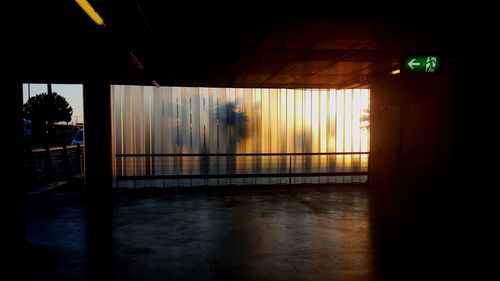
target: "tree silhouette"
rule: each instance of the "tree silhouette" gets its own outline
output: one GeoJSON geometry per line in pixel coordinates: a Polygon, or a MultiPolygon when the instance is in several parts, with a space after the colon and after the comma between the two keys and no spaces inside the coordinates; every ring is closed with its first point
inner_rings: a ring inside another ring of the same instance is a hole
{"type": "MultiPolygon", "coordinates": [[[[225,123],[227,131],[225,133],[229,135],[229,140],[227,150],[228,153],[236,153],[236,144],[245,139],[249,136],[248,123],[248,119],[245,113],[234,103],[228,103],[224,105],[225,109],[225,115],[226,116],[222,115],[221,121],[225,123]]],[[[236,170],[236,157],[228,157],[226,161],[227,161],[227,172],[230,174],[235,174],[236,170]]]]}
{"type": "Polygon", "coordinates": [[[41,121],[47,124],[51,124],[62,121],[69,122],[71,118],[73,111],[72,107],[69,104],[64,97],[61,96],[54,92],[55,93],[43,93],[30,98],[23,106],[23,114],[24,118],[34,121],[41,121]]]}
{"type": "Polygon", "coordinates": [[[229,128],[237,129],[239,133],[235,136],[231,136],[230,142],[234,143],[239,142],[245,139],[249,136],[248,127],[248,118],[245,113],[241,111],[239,107],[234,103],[228,103],[224,105],[225,107],[226,116],[222,116],[223,120],[229,128]]]}
{"type": "Polygon", "coordinates": [[[360,128],[363,129],[369,129],[370,127],[370,111],[369,109],[365,109],[363,110],[362,110],[360,118],[360,128]]]}
{"type": "Polygon", "coordinates": [[[66,122],[70,122],[73,110],[65,98],[55,93],[48,92],[50,93],[42,93],[30,98],[23,106],[23,118],[31,120],[32,124],[32,133],[34,139],[40,140],[40,137],[46,137],[46,132],[51,124],[62,121],[66,122]]]}

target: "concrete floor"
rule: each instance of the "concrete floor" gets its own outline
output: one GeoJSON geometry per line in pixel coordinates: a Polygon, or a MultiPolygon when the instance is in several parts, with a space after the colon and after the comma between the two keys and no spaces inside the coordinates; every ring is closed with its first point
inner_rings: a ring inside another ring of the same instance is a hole
{"type": "Polygon", "coordinates": [[[373,252],[371,244],[367,193],[360,188],[275,190],[264,190],[238,190],[205,194],[184,194],[141,199],[122,199],[116,207],[114,215],[114,233],[119,280],[138,280],[145,276],[150,280],[370,280],[374,279],[373,252]]]}
{"type": "Polygon", "coordinates": [[[86,224],[85,209],[80,194],[72,192],[48,193],[32,194],[27,197],[27,219],[26,230],[27,234],[26,251],[27,268],[25,275],[25,280],[83,280],[85,274],[87,257],[86,252],[86,224]]]}
{"type": "MultiPolygon", "coordinates": [[[[445,280],[468,276],[472,251],[463,239],[472,232],[463,229],[450,215],[447,221],[437,214],[408,217],[402,225],[387,227],[379,217],[380,206],[375,204],[366,186],[309,187],[288,188],[272,187],[253,188],[215,189],[187,192],[171,192],[159,194],[139,194],[115,195],[112,226],[113,256],[109,267],[115,280],[354,280],[445,280]]],[[[85,205],[77,193],[32,194],[28,199],[27,242],[29,268],[26,280],[85,280],[88,253],[85,231],[85,205]]]]}

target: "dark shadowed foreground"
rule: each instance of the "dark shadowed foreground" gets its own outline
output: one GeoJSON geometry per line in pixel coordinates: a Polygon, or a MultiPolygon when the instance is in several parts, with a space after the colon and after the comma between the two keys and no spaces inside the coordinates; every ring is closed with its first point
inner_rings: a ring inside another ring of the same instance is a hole
{"type": "MultiPolygon", "coordinates": [[[[429,205],[435,212],[431,215],[412,213],[398,224],[389,225],[383,219],[383,206],[378,205],[366,186],[297,186],[292,188],[280,187],[219,189],[166,192],[133,191],[114,195],[112,231],[113,255],[108,267],[113,277],[119,280],[415,280],[425,277],[430,280],[452,277],[465,277],[471,271],[464,266],[462,271],[452,270],[455,266],[471,265],[472,244],[462,239],[471,233],[466,230],[456,232],[459,224],[451,213],[458,199],[454,197],[447,204],[448,211],[442,212],[435,206],[429,205]]],[[[85,203],[77,193],[57,193],[32,195],[28,199],[28,247],[29,280],[84,280],[88,269],[85,203]]]]}

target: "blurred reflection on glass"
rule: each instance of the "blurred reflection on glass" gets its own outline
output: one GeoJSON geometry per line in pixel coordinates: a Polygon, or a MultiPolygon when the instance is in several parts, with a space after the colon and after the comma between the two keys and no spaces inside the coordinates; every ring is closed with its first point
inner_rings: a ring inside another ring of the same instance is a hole
{"type": "MultiPolygon", "coordinates": [[[[111,87],[113,123],[113,154],[152,154],[287,153],[320,152],[369,152],[369,106],[370,92],[366,89],[283,89],[160,87],[115,85],[111,87]]],[[[114,173],[132,175],[153,174],[158,175],[174,173],[185,175],[215,173],[263,173],[288,172],[291,161],[295,172],[361,171],[367,167],[368,155],[354,155],[295,156],[292,160],[284,156],[258,156],[184,157],[131,158],[114,165],[114,173]]],[[[287,182],[289,178],[239,178],[235,179],[219,179],[159,180],[133,184],[166,186],[185,185],[261,184],[287,182]]],[[[294,178],[292,183],[313,182],[350,182],[356,177],[358,182],[365,180],[367,176],[341,176],[343,177],[294,178]]]]}

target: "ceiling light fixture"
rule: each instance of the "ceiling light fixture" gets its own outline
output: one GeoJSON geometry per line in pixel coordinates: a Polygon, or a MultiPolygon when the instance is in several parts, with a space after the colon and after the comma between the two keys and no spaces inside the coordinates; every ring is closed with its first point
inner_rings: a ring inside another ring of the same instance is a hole
{"type": "Polygon", "coordinates": [[[97,25],[101,26],[105,26],[104,20],[102,18],[94,9],[87,0],[74,0],[97,25]]]}

